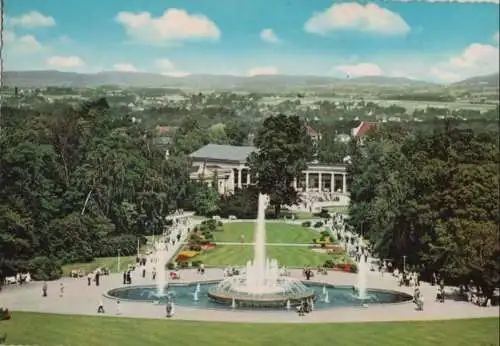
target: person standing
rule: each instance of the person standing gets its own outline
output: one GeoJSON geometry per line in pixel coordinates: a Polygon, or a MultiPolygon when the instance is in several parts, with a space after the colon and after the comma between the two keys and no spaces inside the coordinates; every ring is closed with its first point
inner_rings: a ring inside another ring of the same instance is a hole
{"type": "Polygon", "coordinates": [[[47,291],[48,287],[46,282],[44,281],[42,288],[42,295],[43,297],[47,297],[47,291]]]}
{"type": "Polygon", "coordinates": [[[120,300],[117,300],[116,307],[116,315],[121,315],[121,313],[120,300]]]}
{"type": "Polygon", "coordinates": [[[64,294],[64,285],[61,281],[60,286],[60,292],[59,296],[62,298],[64,294]]]}
{"type": "Polygon", "coordinates": [[[92,280],[92,276],[90,272],[87,276],[88,284],[88,286],[91,286],[92,280]]]}

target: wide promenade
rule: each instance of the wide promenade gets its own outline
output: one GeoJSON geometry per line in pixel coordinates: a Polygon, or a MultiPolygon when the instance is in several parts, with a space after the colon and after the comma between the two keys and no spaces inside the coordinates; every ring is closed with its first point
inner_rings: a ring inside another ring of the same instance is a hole
{"type": "MultiPolygon", "coordinates": [[[[304,317],[300,317],[292,311],[257,312],[236,310],[207,310],[177,306],[174,319],[181,320],[269,323],[360,322],[377,321],[430,320],[488,317],[499,316],[497,307],[483,308],[464,302],[447,301],[443,303],[434,302],[436,288],[424,283],[420,287],[425,299],[425,308],[423,312],[415,311],[412,302],[389,305],[371,305],[364,308],[337,308],[325,310],[316,310],[304,317]]],[[[65,278],[48,283],[48,298],[41,297],[42,282],[33,282],[22,287],[10,287],[0,293],[1,305],[12,310],[23,311],[69,314],[96,315],[98,303],[103,300],[107,315],[116,315],[116,302],[103,296],[109,289],[123,286],[121,274],[113,274],[107,277],[102,277],[100,286],[88,286],[86,278],[75,279],[65,278]],[[65,287],[63,296],[59,297],[59,289],[61,281],[65,287]]],[[[125,302],[121,301],[121,317],[152,318],[164,318],[164,306],[141,302],[125,302]]],[[[412,289],[398,286],[396,280],[388,274],[381,275],[377,272],[369,272],[367,281],[370,288],[388,289],[412,293],[412,289]]],[[[341,285],[356,285],[357,279],[356,274],[330,271],[327,275],[316,275],[312,281],[341,285]]],[[[222,269],[208,269],[205,275],[201,276],[193,269],[181,270],[181,282],[187,282],[222,279],[223,275],[222,269]]],[[[150,277],[142,278],[134,272],[133,285],[144,285],[155,284],[150,277]]],[[[291,269],[292,277],[301,277],[302,271],[291,269]]]]}

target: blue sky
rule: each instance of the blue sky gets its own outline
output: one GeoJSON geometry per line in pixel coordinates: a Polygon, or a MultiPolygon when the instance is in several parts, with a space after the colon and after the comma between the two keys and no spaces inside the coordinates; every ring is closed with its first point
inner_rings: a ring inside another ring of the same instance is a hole
{"type": "Polygon", "coordinates": [[[323,0],[75,0],[6,0],[5,11],[3,58],[5,70],[29,70],[52,69],[92,73],[104,70],[145,71],[182,77],[187,74],[200,73],[244,75],[269,74],[291,74],[328,75],[340,77],[370,75],[402,76],[416,79],[449,82],[476,75],[498,72],[498,43],[499,9],[498,0],[480,3],[473,0],[462,0],[462,3],[442,0],[413,1],[355,2],[323,0]]]}

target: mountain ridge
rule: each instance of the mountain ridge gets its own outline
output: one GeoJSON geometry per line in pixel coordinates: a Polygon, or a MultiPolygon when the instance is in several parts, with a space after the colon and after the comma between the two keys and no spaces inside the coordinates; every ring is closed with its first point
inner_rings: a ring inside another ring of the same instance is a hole
{"type": "Polygon", "coordinates": [[[4,77],[5,85],[11,86],[26,87],[62,86],[73,87],[94,87],[104,85],[120,85],[132,87],[160,87],[229,89],[259,89],[263,87],[325,87],[346,84],[360,84],[388,86],[407,85],[435,85],[428,82],[399,77],[389,77],[379,76],[344,79],[334,77],[307,75],[269,75],[247,76],[200,74],[194,74],[181,77],[176,77],[159,74],[144,72],[103,71],[96,73],[88,73],[66,72],[54,70],[33,70],[29,71],[4,71],[4,77]]]}

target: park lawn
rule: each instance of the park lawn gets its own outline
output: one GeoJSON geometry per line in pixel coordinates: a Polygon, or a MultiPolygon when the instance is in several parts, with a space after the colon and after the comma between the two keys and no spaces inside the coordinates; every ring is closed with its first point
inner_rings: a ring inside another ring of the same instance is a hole
{"type": "MultiPolygon", "coordinates": [[[[306,247],[292,246],[278,246],[268,245],[266,248],[268,258],[276,259],[282,265],[290,267],[298,267],[323,265],[326,260],[331,259],[340,264],[344,260],[343,256],[334,256],[324,253],[317,253],[306,247]]],[[[218,245],[214,249],[206,251],[192,259],[202,261],[205,265],[222,267],[227,266],[241,266],[254,257],[254,247],[250,245],[218,245]]]]}
{"type": "MultiPolygon", "coordinates": [[[[117,257],[105,257],[101,258],[95,258],[93,261],[85,263],[75,263],[63,265],[62,269],[64,276],[69,276],[72,269],[82,270],[86,273],[91,272],[98,268],[102,267],[107,268],[112,272],[118,272],[118,262],[117,257]]],[[[120,257],[120,271],[126,269],[129,264],[135,264],[136,260],[136,256],[127,256],[123,257],[120,257]]]]}
{"type": "Polygon", "coordinates": [[[331,345],[354,346],[487,346],[498,345],[499,318],[437,321],[408,322],[363,323],[295,324],[259,324],[202,322],[150,319],[121,318],[102,316],[87,316],[13,312],[11,320],[0,322],[0,334],[7,333],[7,344],[18,344],[48,346],[55,345],[82,346],[105,346],[168,345],[196,346],[201,344],[205,346],[317,346],[331,345]]]}
{"type": "MultiPolygon", "coordinates": [[[[295,243],[308,244],[312,243],[312,238],[319,238],[319,233],[309,228],[301,227],[303,226],[282,222],[266,222],[266,243],[295,243]]],[[[250,243],[254,241],[255,223],[253,222],[232,222],[228,223],[225,223],[221,232],[214,232],[214,242],[240,242],[242,234],[244,237],[244,242],[250,243]]]]}

